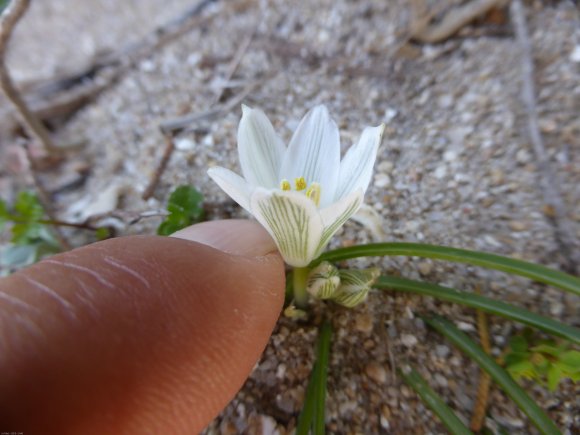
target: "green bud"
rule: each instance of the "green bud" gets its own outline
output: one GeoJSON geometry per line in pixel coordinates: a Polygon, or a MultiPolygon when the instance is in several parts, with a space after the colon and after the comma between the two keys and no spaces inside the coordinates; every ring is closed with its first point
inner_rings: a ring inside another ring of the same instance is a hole
{"type": "Polygon", "coordinates": [[[290,304],[284,311],[284,315],[289,318],[293,320],[301,320],[306,318],[307,317],[307,313],[303,310],[296,308],[295,304],[290,304]]]}
{"type": "Polygon", "coordinates": [[[348,308],[352,308],[365,301],[372,286],[376,281],[380,274],[380,268],[369,268],[371,269],[359,270],[341,270],[339,274],[341,283],[340,285],[332,297],[335,302],[348,308]]]}
{"type": "Polygon", "coordinates": [[[323,262],[319,265],[310,271],[307,281],[307,291],[314,297],[320,299],[328,299],[333,297],[340,283],[340,277],[338,269],[328,262],[323,262]]]}

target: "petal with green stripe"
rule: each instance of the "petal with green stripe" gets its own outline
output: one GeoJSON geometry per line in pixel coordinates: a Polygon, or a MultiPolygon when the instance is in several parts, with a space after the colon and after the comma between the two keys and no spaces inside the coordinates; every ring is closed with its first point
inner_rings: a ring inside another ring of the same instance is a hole
{"type": "Polygon", "coordinates": [[[326,246],[332,237],[338,230],[353,214],[357,212],[361,205],[363,200],[364,193],[362,189],[357,189],[357,190],[329,206],[320,210],[320,214],[324,228],[317,250],[315,258],[319,256],[326,246]]]}
{"type": "Polygon", "coordinates": [[[289,191],[275,191],[259,188],[252,194],[250,201],[251,212],[266,229],[274,239],[286,263],[295,267],[303,267],[309,264],[315,257],[323,231],[322,219],[313,201],[301,193],[289,191]]]}

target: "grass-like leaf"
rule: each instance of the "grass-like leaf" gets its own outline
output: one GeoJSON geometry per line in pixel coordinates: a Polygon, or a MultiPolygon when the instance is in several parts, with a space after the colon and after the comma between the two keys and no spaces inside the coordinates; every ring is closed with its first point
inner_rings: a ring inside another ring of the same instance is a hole
{"type": "Polygon", "coordinates": [[[544,331],[556,336],[564,338],[576,344],[580,344],[580,329],[561,323],[550,318],[544,317],[526,310],[503,302],[490,299],[480,295],[464,292],[434,284],[426,283],[398,277],[381,276],[373,286],[377,288],[416,293],[478,309],[525,324],[544,331]]]}
{"type": "Polygon", "coordinates": [[[296,431],[296,435],[309,435],[311,428],[313,435],[323,435],[325,432],[325,411],[328,359],[329,359],[331,335],[331,326],[329,322],[325,321],[320,328],[316,353],[316,360],[311,373],[311,377],[307,388],[303,408],[299,416],[296,431]]]}
{"type": "Polygon", "coordinates": [[[556,435],[561,433],[554,423],[550,419],[542,410],[514,380],[514,379],[475,343],[465,334],[458,329],[453,323],[442,317],[438,316],[425,318],[426,323],[443,335],[472,359],[484,370],[489,374],[492,379],[496,382],[530,419],[540,432],[544,434],[556,435]]]}
{"type": "Polygon", "coordinates": [[[412,368],[408,371],[402,370],[398,370],[404,381],[420,396],[423,401],[440,419],[452,435],[467,435],[474,434],[469,429],[456,415],[447,405],[440,396],[435,393],[420,374],[412,368]]]}
{"type": "Polygon", "coordinates": [[[503,256],[475,251],[417,243],[379,243],[377,244],[369,244],[331,250],[321,255],[314,263],[317,264],[322,261],[329,261],[334,262],[364,256],[413,256],[437,259],[469,264],[502,271],[526,277],[536,281],[555,286],[573,293],[580,295],[580,279],[560,271],[536,264],[503,256]]]}

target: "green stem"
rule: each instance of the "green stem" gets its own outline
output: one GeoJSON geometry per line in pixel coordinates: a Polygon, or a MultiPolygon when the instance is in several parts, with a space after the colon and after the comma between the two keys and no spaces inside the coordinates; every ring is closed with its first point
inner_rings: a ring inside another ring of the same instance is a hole
{"type": "Polygon", "coordinates": [[[307,285],[307,280],[310,269],[306,268],[300,268],[296,267],[298,268],[294,268],[293,275],[294,298],[294,302],[297,308],[305,308],[309,299],[309,295],[306,289],[307,285]]]}
{"type": "Polygon", "coordinates": [[[536,281],[551,285],[576,294],[580,296],[580,278],[537,264],[498,255],[449,247],[424,244],[400,242],[396,243],[383,243],[360,245],[328,251],[312,262],[311,268],[324,261],[336,262],[348,259],[367,256],[412,256],[437,259],[469,264],[497,270],[526,277],[536,281]]]}

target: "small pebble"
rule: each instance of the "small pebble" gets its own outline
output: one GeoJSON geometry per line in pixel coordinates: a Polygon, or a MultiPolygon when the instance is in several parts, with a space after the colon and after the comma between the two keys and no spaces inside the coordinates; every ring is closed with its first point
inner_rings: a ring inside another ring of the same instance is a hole
{"type": "Polygon", "coordinates": [[[373,316],[368,313],[362,313],[356,317],[355,324],[355,329],[360,332],[367,334],[371,333],[373,329],[373,316]]]}
{"type": "Polygon", "coordinates": [[[375,362],[371,362],[365,367],[365,371],[368,377],[376,383],[381,384],[385,384],[387,377],[387,373],[383,365],[375,362]]]}
{"type": "Polygon", "coordinates": [[[410,334],[403,334],[401,337],[401,341],[406,347],[410,348],[415,346],[418,342],[418,340],[414,335],[410,334]]]}
{"type": "Polygon", "coordinates": [[[445,358],[449,355],[450,351],[450,349],[448,346],[444,345],[436,345],[435,348],[435,352],[437,356],[441,358],[445,358]]]}
{"type": "Polygon", "coordinates": [[[424,276],[428,275],[432,272],[433,268],[433,267],[432,263],[428,262],[420,262],[418,266],[419,272],[420,274],[424,276]]]}
{"type": "Polygon", "coordinates": [[[509,223],[509,227],[514,231],[523,231],[527,229],[527,225],[525,222],[519,221],[510,221],[509,223]]]}

